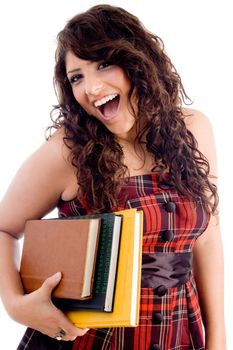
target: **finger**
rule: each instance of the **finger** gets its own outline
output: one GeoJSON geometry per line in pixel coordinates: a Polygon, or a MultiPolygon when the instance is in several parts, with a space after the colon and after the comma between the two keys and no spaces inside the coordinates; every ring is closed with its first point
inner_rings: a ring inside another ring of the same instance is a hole
{"type": "Polygon", "coordinates": [[[62,322],[61,329],[63,329],[66,333],[66,337],[64,337],[68,340],[73,340],[77,338],[78,336],[82,336],[88,332],[89,328],[81,329],[83,328],[78,328],[71,323],[67,319],[67,322],[62,322]]]}
{"type": "Polygon", "coordinates": [[[46,296],[50,297],[53,290],[58,284],[60,281],[62,276],[61,272],[57,272],[57,273],[51,276],[45,280],[40,289],[46,296]]]}
{"type": "Polygon", "coordinates": [[[75,326],[75,331],[69,331],[71,332],[65,331],[64,330],[65,334],[63,338],[62,336],[62,340],[73,341],[78,337],[82,336],[86,334],[88,332],[89,328],[82,329],[80,328],[76,328],[75,326]]]}
{"type": "Polygon", "coordinates": [[[75,337],[71,340],[73,340],[78,336],[82,336],[86,334],[88,332],[89,328],[85,328],[85,329],[74,327],[76,328],[75,333],[74,335],[73,333],[73,337],[75,337]]]}
{"type": "Polygon", "coordinates": [[[89,328],[79,328],[74,325],[67,317],[64,313],[61,312],[61,310],[56,310],[61,313],[60,314],[58,327],[66,332],[65,340],[73,340],[77,338],[75,337],[82,336],[88,332],[89,328]]]}

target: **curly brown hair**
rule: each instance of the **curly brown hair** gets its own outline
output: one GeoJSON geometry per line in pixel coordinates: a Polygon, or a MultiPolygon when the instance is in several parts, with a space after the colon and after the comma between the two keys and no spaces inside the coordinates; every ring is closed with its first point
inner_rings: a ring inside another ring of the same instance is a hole
{"type": "Polygon", "coordinates": [[[138,130],[135,142],[146,144],[146,148],[153,156],[156,165],[151,171],[157,171],[159,184],[164,181],[176,187],[179,192],[196,202],[202,201],[213,214],[216,210],[218,199],[216,186],[210,182],[209,163],[197,147],[197,143],[192,133],[186,128],[181,106],[188,99],[179,75],[165,52],[162,40],[157,36],[147,31],[137,18],[121,8],[108,5],[99,5],[91,8],[87,11],[72,18],[58,35],[58,46],[56,52],[55,83],[59,104],[55,106],[52,112],[59,111],[58,116],[53,117],[53,127],[58,128],[65,127],[65,136],[64,141],[71,150],[72,164],[77,168],[78,198],[94,212],[109,211],[116,208],[123,183],[127,180],[129,174],[123,162],[123,153],[122,148],[113,135],[101,122],[87,114],[74,97],[70,83],[67,78],[65,62],[67,52],[70,51],[81,59],[92,61],[106,61],[119,66],[125,71],[131,83],[131,87],[128,98],[133,109],[131,101],[134,90],[138,98],[137,113],[135,113],[135,122],[138,130]]]}

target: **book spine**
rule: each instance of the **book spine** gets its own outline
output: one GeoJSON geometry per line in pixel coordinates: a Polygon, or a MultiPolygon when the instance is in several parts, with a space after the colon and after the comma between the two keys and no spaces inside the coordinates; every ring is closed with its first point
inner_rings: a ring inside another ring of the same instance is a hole
{"type": "Polygon", "coordinates": [[[96,283],[94,285],[94,292],[97,294],[106,294],[107,285],[108,281],[108,276],[111,256],[112,244],[113,222],[113,220],[108,220],[111,218],[107,216],[106,220],[103,220],[103,226],[100,239],[100,244],[99,249],[100,247],[97,257],[97,270],[95,279],[96,283]]]}

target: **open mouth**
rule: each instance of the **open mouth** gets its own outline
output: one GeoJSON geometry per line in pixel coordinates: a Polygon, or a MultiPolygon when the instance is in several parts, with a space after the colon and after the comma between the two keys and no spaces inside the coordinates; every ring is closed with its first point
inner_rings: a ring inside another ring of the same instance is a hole
{"type": "Polygon", "coordinates": [[[97,108],[101,113],[103,118],[107,120],[110,120],[115,117],[118,111],[119,105],[120,96],[118,95],[117,94],[114,98],[104,103],[100,106],[97,107],[97,108]]]}

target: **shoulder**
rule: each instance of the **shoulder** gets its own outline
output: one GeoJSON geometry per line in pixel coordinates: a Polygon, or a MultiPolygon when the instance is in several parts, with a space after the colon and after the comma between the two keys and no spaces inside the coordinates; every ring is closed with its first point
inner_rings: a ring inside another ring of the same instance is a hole
{"type": "Polygon", "coordinates": [[[210,173],[213,175],[217,175],[217,169],[216,150],[214,134],[212,126],[210,121],[208,117],[203,113],[199,111],[194,109],[185,108],[182,110],[183,114],[184,121],[188,130],[192,133],[197,142],[197,147],[200,152],[206,157],[209,162],[210,166],[210,173]]]}
{"type": "Polygon", "coordinates": [[[211,123],[209,119],[205,114],[200,111],[194,109],[188,108],[183,108],[182,110],[184,121],[188,130],[189,130],[195,135],[196,134],[200,135],[205,133],[206,132],[211,130],[212,132],[212,127],[211,123]]]}
{"type": "Polygon", "coordinates": [[[42,144],[25,162],[29,164],[31,163],[35,163],[39,162],[44,164],[44,170],[47,169],[56,170],[63,169],[68,171],[73,168],[71,164],[71,152],[69,147],[65,144],[64,140],[65,134],[63,128],[57,130],[44,142],[42,144]]]}
{"type": "Polygon", "coordinates": [[[76,170],[72,164],[71,151],[64,141],[65,133],[63,127],[54,133],[48,140],[44,142],[38,150],[34,153],[29,161],[31,167],[35,167],[39,172],[39,166],[44,169],[45,174],[49,177],[54,178],[55,183],[58,185],[61,190],[61,198],[65,199],[69,199],[74,197],[76,193],[77,189],[77,184],[75,172],[76,170]]]}
{"type": "Polygon", "coordinates": [[[28,219],[37,219],[42,217],[55,208],[60,198],[73,197],[77,188],[75,172],[69,160],[70,150],[64,143],[63,139],[64,135],[62,130],[59,130],[39,147],[22,165],[16,174],[0,203],[0,216],[1,230],[8,232],[18,238],[23,230],[25,223],[28,219]]]}
{"type": "Polygon", "coordinates": [[[63,128],[62,128],[55,131],[42,145],[38,150],[38,154],[39,153],[44,151],[48,156],[53,156],[58,160],[59,158],[65,160],[63,161],[67,161],[69,160],[70,150],[66,145],[64,141],[65,133],[63,128]]]}
{"type": "Polygon", "coordinates": [[[199,111],[194,109],[187,109],[182,109],[184,121],[187,128],[193,135],[197,141],[199,150],[201,151],[214,143],[214,139],[213,130],[211,123],[209,119],[206,115],[199,111]]]}
{"type": "MultiPolygon", "coordinates": [[[[71,167],[69,157],[70,152],[68,148],[65,144],[63,140],[63,130],[58,130],[47,140],[42,143],[24,162],[19,170],[19,172],[23,171],[34,176],[40,175],[41,177],[46,176],[53,175],[57,172],[59,172],[61,181],[64,173],[71,167]]],[[[58,179],[55,181],[59,181],[58,179]]]]}

